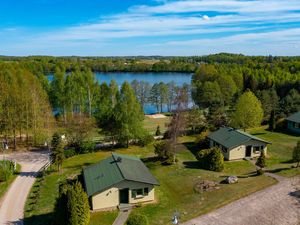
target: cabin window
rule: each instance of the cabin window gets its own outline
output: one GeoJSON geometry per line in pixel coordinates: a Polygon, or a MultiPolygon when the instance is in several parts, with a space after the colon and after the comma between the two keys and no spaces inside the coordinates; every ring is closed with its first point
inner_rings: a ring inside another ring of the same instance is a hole
{"type": "Polygon", "coordinates": [[[143,188],[145,189],[134,189],[130,192],[132,192],[132,198],[140,198],[144,196],[147,196],[149,192],[149,189],[147,188],[143,188]]]}
{"type": "Polygon", "coordinates": [[[222,151],[225,153],[227,153],[228,149],[223,146],[222,147],[222,151]]]}
{"type": "Polygon", "coordinates": [[[297,129],[299,128],[299,123],[294,123],[294,128],[298,128],[297,129]]]}

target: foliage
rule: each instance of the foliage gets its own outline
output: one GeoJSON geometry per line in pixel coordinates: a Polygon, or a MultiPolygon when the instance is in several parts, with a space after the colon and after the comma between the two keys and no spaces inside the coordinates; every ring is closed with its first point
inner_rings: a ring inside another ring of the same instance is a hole
{"type": "Polygon", "coordinates": [[[87,194],[84,191],[81,184],[77,181],[67,192],[67,202],[68,220],[68,224],[71,225],[88,225],[90,221],[90,214],[88,198],[87,194]]]}
{"type": "Polygon", "coordinates": [[[89,153],[95,151],[96,146],[94,142],[92,141],[84,141],[83,143],[82,141],[79,147],[80,154],[84,154],[89,153]]]}
{"type": "Polygon", "coordinates": [[[224,169],[224,157],[220,149],[218,148],[210,148],[212,149],[207,149],[201,150],[198,152],[196,156],[200,164],[200,167],[208,170],[220,172],[221,171],[224,169]]]}
{"type": "Polygon", "coordinates": [[[262,169],[266,167],[267,166],[266,163],[266,159],[264,151],[261,151],[261,154],[258,158],[255,165],[261,168],[262,169]]]}
{"type": "Polygon", "coordinates": [[[126,222],[126,225],[149,225],[148,220],[146,216],[142,214],[131,213],[128,218],[126,222]]]}
{"type": "Polygon", "coordinates": [[[142,137],[139,137],[138,144],[143,147],[153,142],[154,141],[154,137],[150,134],[146,132],[143,132],[145,133],[140,136],[142,137]]]}
{"type": "Polygon", "coordinates": [[[162,135],[161,134],[160,127],[159,124],[156,129],[155,135],[158,136],[162,135]]]}
{"type": "Polygon", "coordinates": [[[296,146],[295,147],[293,151],[293,161],[297,163],[297,167],[299,167],[300,161],[300,141],[298,141],[296,146]]]}
{"type": "Polygon", "coordinates": [[[70,158],[76,155],[76,151],[75,148],[69,148],[64,151],[64,155],[66,159],[69,158],[70,158]]]}
{"type": "Polygon", "coordinates": [[[12,162],[10,161],[0,161],[0,182],[2,182],[6,181],[13,175],[14,171],[14,166],[12,162]]]}
{"type": "Polygon", "coordinates": [[[174,154],[175,156],[174,148],[169,140],[164,140],[160,141],[156,141],[154,144],[154,151],[155,155],[157,155],[161,161],[161,162],[165,164],[170,165],[173,163],[174,163],[174,154]]]}
{"type": "Polygon", "coordinates": [[[53,154],[53,158],[54,162],[58,167],[58,171],[60,171],[62,164],[65,158],[64,149],[64,144],[61,140],[60,142],[56,147],[52,149],[53,154]]]}
{"type": "Polygon", "coordinates": [[[276,128],[276,117],[274,109],[271,113],[271,115],[269,121],[269,129],[270,131],[274,131],[276,128]]]}
{"type": "Polygon", "coordinates": [[[236,109],[233,115],[233,120],[232,122],[235,127],[240,127],[244,129],[254,127],[256,127],[260,125],[263,118],[263,110],[261,104],[261,103],[257,98],[251,91],[247,91],[241,96],[239,98],[236,105],[236,109]]]}
{"type": "Polygon", "coordinates": [[[52,148],[57,148],[58,145],[62,142],[61,135],[59,133],[55,132],[52,136],[51,145],[52,148]]]}
{"type": "Polygon", "coordinates": [[[209,140],[207,138],[210,132],[208,131],[210,130],[204,130],[206,131],[202,131],[197,137],[195,142],[196,142],[198,147],[201,149],[207,149],[209,146],[209,140]]]}

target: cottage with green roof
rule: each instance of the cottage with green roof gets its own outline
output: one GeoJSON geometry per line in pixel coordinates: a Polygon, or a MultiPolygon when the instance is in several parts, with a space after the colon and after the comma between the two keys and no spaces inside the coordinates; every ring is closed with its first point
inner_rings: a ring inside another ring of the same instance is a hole
{"type": "Polygon", "coordinates": [[[85,189],[90,200],[92,210],[105,210],[117,208],[120,204],[135,204],[154,201],[155,200],[154,193],[155,186],[160,184],[158,182],[141,160],[138,158],[130,156],[112,153],[112,155],[96,164],[83,169],[83,174],[85,189]]]}
{"type": "Polygon", "coordinates": [[[260,156],[262,151],[267,152],[267,144],[271,143],[257,137],[244,132],[239,130],[228,127],[223,127],[218,130],[212,133],[208,136],[210,143],[210,147],[217,147],[221,149],[224,156],[225,160],[235,160],[242,159],[247,157],[252,158],[260,156]]]}
{"type": "Polygon", "coordinates": [[[287,121],[287,127],[289,131],[296,134],[300,134],[300,111],[298,112],[294,114],[293,114],[286,119],[287,121]]]}

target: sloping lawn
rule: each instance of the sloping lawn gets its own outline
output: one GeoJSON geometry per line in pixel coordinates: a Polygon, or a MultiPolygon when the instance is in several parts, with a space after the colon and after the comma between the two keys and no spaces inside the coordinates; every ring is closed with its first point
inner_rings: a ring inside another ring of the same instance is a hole
{"type": "MultiPolygon", "coordinates": [[[[146,215],[149,219],[151,225],[162,224],[168,224],[175,210],[179,212],[183,220],[187,220],[212,210],[275,183],[274,179],[264,176],[252,176],[255,169],[253,165],[246,161],[226,162],[224,171],[219,173],[198,169],[198,164],[193,154],[188,150],[187,145],[193,143],[194,137],[184,137],[179,140],[186,143],[178,145],[177,150],[178,164],[170,166],[163,166],[156,162],[147,162],[147,166],[159,181],[161,185],[156,188],[156,193],[157,203],[144,206],[135,210],[146,215]],[[220,189],[205,193],[199,194],[194,191],[194,186],[197,181],[204,179],[219,182],[229,175],[235,175],[239,176],[239,183],[232,185],[221,184],[220,189]]],[[[69,177],[73,177],[81,172],[82,167],[96,162],[108,156],[111,152],[100,152],[76,156],[65,161],[62,171],[58,172],[54,172],[46,176],[43,181],[39,181],[41,184],[36,183],[40,188],[38,199],[34,203],[35,207],[32,207],[32,195],[34,195],[35,189],[32,190],[26,205],[25,217],[27,218],[25,224],[35,225],[40,224],[48,224],[54,210],[55,203],[58,193],[58,188],[59,182],[69,177]]],[[[91,224],[97,224],[110,225],[117,215],[117,212],[100,212],[91,214],[91,224]]],[[[134,146],[128,149],[121,149],[116,151],[119,153],[135,155],[140,157],[153,156],[153,146],[151,145],[144,148],[134,146]]]]}
{"type": "Polygon", "coordinates": [[[153,118],[145,117],[144,122],[143,120],[144,126],[144,128],[152,134],[155,134],[158,124],[160,126],[160,130],[162,134],[166,131],[167,128],[166,123],[167,125],[170,121],[171,117],[168,116],[164,118],[153,118]]]}
{"type": "Polygon", "coordinates": [[[261,128],[258,128],[250,130],[250,134],[251,133],[261,138],[271,142],[272,144],[268,146],[267,159],[267,168],[272,172],[280,174],[278,175],[288,176],[288,177],[300,174],[300,169],[291,168],[294,164],[292,161],[292,154],[293,150],[296,145],[297,141],[299,141],[300,137],[277,132],[272,132],[265,130],[265,126],[261,128]]]}

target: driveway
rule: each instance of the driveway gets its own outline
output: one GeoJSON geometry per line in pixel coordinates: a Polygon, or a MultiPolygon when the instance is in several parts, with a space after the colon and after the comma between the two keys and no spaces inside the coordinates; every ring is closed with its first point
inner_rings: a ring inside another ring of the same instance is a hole
{"type": "Polygon", "coordinates": [[[295,187],[293,184],[300,182],[296,178],[288,179],[280,177],[276,177],[279,181],[279,183],[263,190],[250,195],[250,196],[243,198],[207,214],[191,220],[181,225],[294,225],[299,224],[300,218],[299,200],[295,196],[295,187]]]}
{"type": "MultiPolygon", "coordinates": [[[[3,198],[0,203],[0,224],[5,224],[23,225],[24,208],[27,197],[34,182],[38,171],[40,170],[40,168],[48,162],[48,154],[45,152],[27,152],[25,153],[21,153],[6,155],[6,158],[10,159],[15,161],[21,165],[21,171],[20,175],[16,178],[3,198]]],[[[2,155],[0,157],[2,160],[2,155]]]]}

